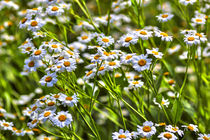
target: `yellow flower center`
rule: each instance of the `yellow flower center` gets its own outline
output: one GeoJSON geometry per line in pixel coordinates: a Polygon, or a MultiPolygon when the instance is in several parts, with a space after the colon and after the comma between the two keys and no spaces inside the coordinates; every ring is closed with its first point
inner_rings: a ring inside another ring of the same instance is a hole
{"type": "Polygon", "coordinates": [[[81,37],[83,41],[84,40],[88,39],[88,36],[83,36],[81,37]]]}
{"type": "Polygon", "coordinates": [[[34,55],[40,55],[41,54],[41,50],[36,50],[34,53],[34,55]]]}
{"type": "Polygon", "coordinates": [[[172,130],[177,131],[179,130],[176,128],[172,128],[172,130]]]}
{"type": "Polygon", "coordinates": [[[159,34],[165,37],[169,36],[168,35],[167,33],[162,32],[159,34]]]}
{"type": "Polygon", "coordinates": [[[149,126],[144,126],[143,129],[144,132],[150,132],[151,131],[151,127],[149,126]]]}
{"type": "Polygon", "coordinates": [[[53,43],[52,48],[58,48],[58,47],[55,43],[54,45],[53,43]]]}
{"type": "Polygon", "coordinates": [[[126,37],[125,40],[125,42],[128,42],[132,40],[132,37],[126,37]]]}
{"type": "Polygon", "coordinates": [[[170,80],[167,82],[171,85],[175,83],[175,81],[174,80],[170,80]]]}
{"type": "Polygon", "coordinates": [[[24,50],[29,51],[31,50],[31,47],[28,47],[24,50]]]}
{"type": "Polygon", "coordinates": [[[74,99],[71,97],[66,97],[66,100],[71,101],[74,99]]]}
{"type": "Polygon", "coordinates": [[[63,63],[65,67],[69,67],[70,66],[70,62],[68,61],[66,61],[63,63]]]}
{"type": "Polygon", "coordinates": [[[147,62],[145,61],[147,60],[141,59],[138,61],[138,64],[141,66],[145,66],[147,62]]]}
{"type": "Polygon", "coordinates": [[[153,54],[157,55],[160,54],[156,51],[152,51],[153,54]]]}
{"type": "Polygon", "coordinates": [[[49,101],[48,106],[54,106],[55,104],[55,102],[50,102],[49,101]]]}
{"type": "Polygon", "coordinates": [[[8,123],[4,123],[2,124],[6,127],[9,127],[9,124],[8,123]]]}
{"type": "Polygon", "coordinates": [[[199,33],[197,33],[194,35],[201,37],[203,36],[199,33]]]}
{"type": "Polygon", "coordinates": [[[92,71],[90,71],[85,75],[88,76],[94,72],[92,71]]]}
{"type": "Polygon", "coordinates": [[[34,124],[38,121],[36,119],[31,122],[33,124],[34,124]]]}
{"type": "Polygon", "coordinates": [[[147,32],[143,31],[141,31],[140,34],[145,35],[147,35],[147,32]]]}
{"type": "Polygon", "coordinates": [[[31,23],[31,27],[32,25],[33,27],[38,25],[38,22],[36,21],[32,21],[31,23]]]}
{"type": "Polygon", "coordinates": [[[136,81],[131,82],[136,85],[136,84],[140,84],[138,83],[140,82],[136,81]]]}
{"type": "Polygon", "coordinates": [[[163,14],[162,17],[163,18],[167,18],[169,16],[167,14],[163,14]]]}
{"type": "Polygon", "coordinates": [[[58,11],[59,8],[55,6],[53,6],[51,10],[54,11],[58,11]]]}
{"type": "Polygon", "coordinates": [[[53,96],[55,97],[53,98],[59,98],[61,96],[57,94],[53,96]]]}
{"type": "Polygon", "coordinates": [[[46,82],[51,82],[52,81],[52,77],[51,76],[47,76],[45,79],[46,82]]]}
{"type": "Polygon", "coordinates": [[[44,117],[48,117],[51,113],[52,112],[45,112],[44,115],[44,117]]]}
{"type": "Polygon", "coordinates": [[[95,61],[96,60],[100,58],[100,55],[95,55],[97,56],[94,56],[95,61]]]}
{"type": "Polygon", "coordinates": [[[22,25],[23,24],[27,21],[27,18],[23,18],[21,21],[22,25]]]}
{"type": "Polygon", "coordinates": [[[106,43],[110,41],[109,40],[108,38],[103,38],[102,41],[106,43]]]}
{"type": "Polygon", "coordinates": [[[205,140],[209,140],[209,138],[205,136],[202,138],[205,140]]]}
{"type": "Polygon", "coordinates": [[[193,37],[188,37],[188,41],[194,41],[196,39],[193,37]]]}
{"type": "Polygon", "coordinates": [[[34,106],[32,109],[32,111],[35,111],[37,108],[37,106],[34,106]]]}
{"type": "Polygon", "coordinates": [[[159,123],[160,126],[165,126],[167,124],[165,123],[159,123]]]}
{"type": "Polygon", "coordinates": [[[169,133],[165,133],[164,136],[165,138],[170,139],[172,138],[172,135],[169,133]]]}
{"type": "Polygon", "coordinates": [[[128,60],[133,57],[131,56],[133,55],[127,55],[125,59],[128,60]]]}
{"type": "Polygon", "coordinates": [[[28,63],[29,68],[30,67],[34,67],[35,64],[34,61],[32,61],[28,63]]]}
{"type": "Polygon", "coordinates": [[[68,118],[64,115],[60,115],[58,118],[60,122],[61,121],[62,122],[66,120],[68,118]]]}
{"type": "Polygon", "coordinates": [[[190,125],[187,127],[187,128],[192,131],[194,130],[194,127],[190,125]]]}
{"type": "Polygon", "coordinates": [[[104,70],[104,66],[103,66],[99,68],[99,72],[100,71],[104,70]]]}
{"type": "Polygon", "coordinates": [[[127,137],[123,134],[122,134],[118,136],[119,139],[123,139],[127,137]]]}
{"type": "Polygon", "coordinates": [[[109,62],[110,67],[111,66],[115,66],[116,64],[116,62],[109,62]]]}
{"type": "Polygon", "coordinates": [[[196,22],[202,22],[202,19],[196,19],[196,22]]]}

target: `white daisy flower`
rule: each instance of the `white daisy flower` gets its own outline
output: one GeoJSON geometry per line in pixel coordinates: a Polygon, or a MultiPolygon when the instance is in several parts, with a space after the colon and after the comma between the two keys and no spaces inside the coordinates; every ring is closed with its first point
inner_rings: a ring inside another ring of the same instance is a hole
{"type": "Polygon", "coordinates": [[[112,133],[112,139],[115,140],[131,140],[132,139],[131,134],[128,130],[125,131],[125,133],[123,129],[120,129],[119,132],[116,132],[112,133]]]}
{"type": "Polygon", "coordinates": [[[39,68],[41,65],[42,67],[42,61],[40,60],[36,60],[30,57],[31,58],[25,59],[25,63],[24,68],[28,70],[29,72],[36,71],[38,67],[39,68]]]}
{"type": "Polygon", "coordinates": [[[57,6],[53,5],[55,6],[48,6],[46,10],[47,13],[51,16],[60,16],[63,12],[64,14],[64,11],[62,7],[58,6],[57,6]]]}
{"type": "Polygon", "coordinates": [[[26,134],[30,135],[34,135],[34,133],[31,129],[27,129],[23,132],[26,134]]]}
{"type": "Polygon", "coordinates": [[[161,139],[159,140],[176,140],[177,138],[173,133],[167,132],[163,132],[157,137],[161,139]]]}
{"type": "Polygon", "coordinates": [[[49,44],[45,46],[47,46],[49,50],[49,52],[51,52],[58,53],[62,51],[62,44],[57,42],[49,42],[49,44]]]}
{"type": "Polygon", "coordinates": [[[114,38],[110,37],[112,36],[107,36],[101,35],[103,36],[99,36],[97,39],[98,44],[101,46],[106,48],[110,46],[114,43],[114,38]]]}
{"type": "Polygon", "coordinates": [[[30,129],[36,127],[38,125],[39,121],[37,118],[34,118],[32,121],[27,123],[27,125],[30,129]]]}
{"type": "Polygon", "coordinates": [[[92,38],[91,34],[86,33],[82,33],[81,36],[77,37],[78,40],[83,43],[89,43],[92,39],[92,38]]]}
{"type": "Polygon", "coordinates": [[[138,30],[134,32],[135,34],[143,40],[148,40],[151,36],[152,38],[152,33],[154,32],[150,31],[149,31],[142,29],[143,30],[138,30]]]}
{"type": "Polygon", "coordinates": [[[42,19],[37,18],[32,20],[31,19],[28,23],[27,21],[28,26],[28,30],[33,32],[37,32],[35,31],[40,30],[41,27],[44,26],[45,23],[44,23],[42,19]]]}
{"type": "Polygon", "coordinates": [[[186,30],[181,30],[181,32],[180,33],[184,35],[193,35],[198,31],[194,30],[184,29],[186,30]]]}
{"type": "Polygon", "coordinates": [[[75,92],[73,96],[68,96],[64,94],[61,95],[58,100],[62,102],[61,104],[63,104],[65,106],[70,106],[71,107],[77,104],[78,100],[78,98],[76,94],[75,95],[75,92]]]}
{"type": "Polygon", "coordinates": [[[190,130],[191,131],[198,132],[199,130],[198,131],[198,126],[193,124],[188,124],[190,125],[182,125],[183,128],[185,128],[185,130],[190,130]]]}
{"type": "Polygon", "coordinates": [[[145,137],[149,138],[156,133],[156,129],[154,125],[153,126],[153,122],[149,121],[147,121],[143,123],[143,126],[141,126],[137,125],[137,130],[139,134],[143,137],[145,137]]]}
{"type": "Polygon", "coordinates": [[[193,5],[196,1],[197,0],[179,0],[180,3],[185,5],[185,6],[189,4],[193,5]]]}
{"type": "Polygon", "coordinates": [[[172,19],[174,15],[169,13],[163,13],[165,14],[161,14],[157,16],[155,17],[157,17],[159,22],[166,22],[171,19],[172,19]]]}
{"type": "Polygon", "coordinates": [[[89,70],[91,71],[86,71],[86,73],[84,77],[84,81],[85,80],[91,79],[95,77],[95,71],[93,70],[89,70]]]}
{"type": "MultiPolygon", "coordinates": [[[[101,67],[98,68],[98,72],[97,75],[104,75],[107,70],[108,70],[106,65],[102,64],[101,67]]],[[[97,71],[97,69],[94,69],[94,71],[97,71]]]]}
{"type": "Polygon", "coordinates": [[[45,75],[45,76],[41,78],[40,83],[42,86],[48,85],[47,86],[47,87],[51,87],[55,84],[56,84],[58,79],[55,77],[57,77],[56,73],[47,73],[47,75],[45,75]]]}
{"type": "Polygon", "coordinates": [[[30,54],[35,48],[33,42],[31,40],[33,39],[27,38],[26,41],[23,42],[21,46],[17,47],[19,48],[23,51],[21,52],[24,53],[30,54]]]}
{"type": "Polygon", "coordinates": [[[205,37],[204,33],[195,33],[196,36],[198,36],[201,42],[205,43],[207,40],[206,35],[205,37]]]}
{"type": "Polygon", "coordinates": [[[23,130],[15,130],[14,132],[13,130],[13,135],[20,136],[24,136],[25,135],[25,131],[23,130]]]}
{"type": "Polygon", "coordinates": [[[157,58],[160,58],[161,59],[163,55],[163,53],[157,51],[159,51],[159,48],[153,48],[152,50],[146,49],[147,53],[147,54],[151,54],[157,58]]]}
{"type": "Polygon", "coordinates": [[[184,42],[189,45],[192,46],[193,44],[196,45],[200,44],[199,36],[191,35],[186,35],[184,39],[184,42]]]}
{"type": "Polygon", "coordinates": [[[25,17],[22,19],[21,20],[19,23],[19,27],[20,29],[24,28],[28,26],[28,22],[31,20],[25,17]]]}
{"type": "Polygon", "coordinates": [[[13,122],[7,122],[4,120],[0,120],[0,129],[5,130],[12,130],[13,125],[14,127],[13,122]]]}
{"type": "Polygon", "coordinates": [[[171,41],[173,40],[171,35],[170,37],[167,33],[159,31],[153,31],[155,32],[155,36],[160,37],[161,37],[162,42],[163,41],[168,41],[166,42],[171,41]]]}
{"type": "Polygon", "coordinates": [[[46,54],[47,53],[45,49],[40,49],[42,48],[38,49],[34,49],[31,55],[32,58],[38,60],[42,59],[42,57],[43,59],[46,54]]]}
{"type": "Polygon", "coordinates": [[[33,32],[33,38],[38,38],[39,37],[43,38],[47,36],[43,33],[41,32],[33,32]]]}
{"type": "Polygon", "coordinates": [[[162,106],[165,106],[168,107],[168,106],[171,103],[168,101],[168,99],[164,99],[164,97],[162,99],[161,103],[159,103],[156,101],[156,98],[153,99],[154,104],[158,105],[159,106],[159,108],[162,108],[162,106]],[[161,105],[163,105],[161,106],[161,105]]]}
{"type": "Polygon", "coordinates": [[[171,125],[167,125],[165,129],[166,130],[173,133],[178,133],[180,137],[181,135],[181,138],[184,134],[184,132],[183,131],[179,129],[180,128],[176,126],[174,127],[171,125]]]}
{"type": "Polygon", "coordinates": [[[129,86],[127,86],[131,89],[136,89],[142,87],[144,84],[145,83],[140,80],[137,81],[129,81],[129,86]]]}
{"type": "Polygon", "coordinates": [[[47,121],[48,119],[52,119],[50,118],[54,116],[54,111],[50,110],[46,110],[44,111],[40,114],[39,115],[39,120],[43,122],[47,121]]]}
{"type": "Polygon", "coordinates": [[[118,39],[118,43],[119,43],[124,47],[129,47],[132,43],[133,45],[137,43],[138,39],[139,38],[135,38],[137,37],[133,34],[125,34],[127,35],[123,35],[120,39],[119,41],[118,39]]]}
{"type": "Polygon", "coordinates": [[[137,55],[134,53],[132,54],[123,54],[121,58],[121,63],[124,64],[130,64],[132,60],[132,57],[137,55]]]}
{"type": "Polygon", "coordinates": [[[206,23],[206,19],[202,17],[196,17],[191,19],[194,24],[198,25],[202,25],[206,23]]]}
{"type": "Polygon", "coordinates": [[[177,44],[179,45],[176,45],[168,49],[168,53],[171,54],[172,54],[179,51],[181,47],[181,45],[177,44]]]}
{"type": "Polygon", "coordinates": [[[147,58],[147,55],[142,54],[138,56],[133,56],[132,59],[133,68],[137,71],[140,72],[145,70],[149,70],[152,59],[147,58]]]}
{"type": "Polygon", "coordinates": [[[198,140],[209,140],[210,138],[210,134],[200,134],[202,133],[198,134],[199,138],[198,136],[198,140]]]}
{"type": "Polygon", "coordinates": [[[112,61],[107,61],[105,62],[107,66],[107,68],[109,71],[113,71],[113,69],[116,69],[120,67],[120,61],[116,60],[112,61]]]}
{"type": "Polygon", "coordinates": [[[57,66],[61,66],[61,70],[64,71],[65,70],[69,72],[74,71],[76,68],[76,60],[72,58],[67,58],[69,59],[64,59],[58,62],[57,66]]]}
{"type": "Polygon", "coordinates": [[[67,110],[66,112],[64,111],[60,111],[62,112],[58,112],[56,116],[55,116],[51,119],[54,125],[59,126],[57,127],[63,128],[63,127],[71,125],[72,120],[73,121],[72,117],[70,113],[69,114],[67,110]]]}

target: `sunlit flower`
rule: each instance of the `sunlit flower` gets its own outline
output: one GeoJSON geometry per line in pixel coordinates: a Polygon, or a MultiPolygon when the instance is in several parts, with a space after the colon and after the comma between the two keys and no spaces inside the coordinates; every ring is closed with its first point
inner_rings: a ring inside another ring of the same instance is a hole
{"type": "Polygon", "coordinates": [[[129,47],[132,43],[133,45],[137,43],[138,39],[134,34],[125,34],[127,35],[123,35],[120,39],[119,41],[118,39],[118,43],[119,43],[124,47],[129,47]]]}
{"type": "Polygon", "coordinates": [[[147,54],[151,54],[157,58],[160,58],[161,59],[163,55],[163,53],[157,51],[159,51],[159,48],[153,48],[152,50],[146,49],[147,53],[147,54]]]}
{"type": "Polygon", "coordinates": [[[132,61],[133,67],[136,71],[140,72],[145,70],[149,70],[152,59],[147,58],[147,55],[141,54],[142,55],[132,57],[132,61]]]}
{"type": "Polygon", "coordinates": [[[132,88],[130,89],[135,88],[133,89],[139,88],[143,86],[143,85],[145,83],[140,80],[136,81],[129,81],[129,88],[132,88]]]}
{"type": "Polygon", "coordinates": [[[57,77],[56,73],[47,73],[47,75],[45,75],[45,76],[41,78],[40,83],[42,86],[48,85],[46,86],[48,87],[52,87],[56,82],[57,84],[57,78],[55,77],[57,77]]]}
{"type": "Polygon", "coordinates": [[[184,132],[183,131],[179,129],[180,128],[176,126],[174,127],[171,125],[167,125],[169,126],[166,126],[165,130],[166,130],[173,133],[178,133],[180,137],[181,135],[181,138],[184,134],[184,132]]]}
{"type": "Polygon", "coordinates": [[[155,36],[160,37],[161,37],[162,42],[163,41],[168,41],[166,42],[171,41],[173,40],[171,35],[170,37],[167,33],[159,31],[155,31],[155,36]]]}
{"type": "Polygon", "coordinates": [[[112,36],[107,36],[101,35],[103,36],[99,36],[97,39],[98,44],[101,46],[106,48],[110,46],[114,43],[114,38],[110,37],[112,36]]]}
{"type": "Polygon", "coordinates": [[[143,40],[148,40],[151,36],[152,38],[152,33],[154,32],[150,31],[149,31],[142,29],[143,30],[139,30],[135,31],[135,34],[143,40]]]}
{"type": "Polygon", "coordinates": [[[194,132],[198,132],[198,128],[197,127],[199,126],[192,124],[188,124],[190,125],[182,125],[183,128],[185,128],[185,130],[194,131],[194,132]]]}
{"type": "Polygon", "coordinates": [[[177,138],[173,133],[167,132],[163,132],[157,137],[161,139],[159,140],[177,140],[177,138]]]}
{"type": "Polygon", "coordinates": [[[78,100],[78,98],[76,94],[75,95],[75,92],[73,96],[68,96],[64,94],[61,95],[58,100],[62,102],[60,103],[63,104],[65,106],[70,106],[71,107],[77,104],[78,100]]]}
{"type": "Polygon", "coordinates": [[[64,11],[62,7],[54,5],[55,6],[48,6],[46,10],[47,13],[51,16],[60,16],[63,12],[64,14],[64,11]]]}
{"type": "Polygon", "coordinates": [[[165,14],[161,14],[157,16],[155,17],[157,17],[159,22],[166,22],[171,19],[172,19],[174,15],[169,13],[163,13],[165,14]]]}
{"type": "Polygon", "coordinates": [[[143,126],[139,126],[138,124],[137,128],[138,126],[137,130],[139,134],[143,137],[145,137],[149,138],[156,133],[156,129],[154,125],[153,126],[153,122],[149,121],[147,121],[143,123],[143,126]]]}
{"type": "Polygon", "coordinates": [[[184,42],[189,45],[192,46],[193,44],[196,45],[200,44],[200,41],[198,36],[192,35],[186,35],[184,39],[184,42]]]}
{"type": "Polygon", "coordinates": [[[73,120],[71,114],[69,114],[67,110],[66,112],[64,111],[60,111],[62,112],[58,112],[56,116],[55,116],[51,119],[54,125],[59,126],[57,127],[63,128],[63,127],[71,125],[71,123],[73,120]]]}
{"type": "Polygon", "coordinates": [[[209,140],[210,138],[210,134],[200,134],[202,133],[198,134],[199,135],[198,140],[209,140]]]}
{"type": "Polygon", "coordinates": [[[131,136],[130,132],[127,130],[126,129],[125,133],[123,129],[120,129],[119,132],[116,132],[112,133],[112,139],[115,140],[131,140],[132,137],[131,136]]]}

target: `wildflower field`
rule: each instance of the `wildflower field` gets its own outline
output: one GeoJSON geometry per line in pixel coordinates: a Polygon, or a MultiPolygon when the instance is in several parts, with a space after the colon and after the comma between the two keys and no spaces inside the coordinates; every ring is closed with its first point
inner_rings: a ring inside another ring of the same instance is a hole
{"type": "Polygon", "coordinates": [[[121,140],[210,140],[210,19],[210,0],[0,0],[0,140],[121,140]]]}

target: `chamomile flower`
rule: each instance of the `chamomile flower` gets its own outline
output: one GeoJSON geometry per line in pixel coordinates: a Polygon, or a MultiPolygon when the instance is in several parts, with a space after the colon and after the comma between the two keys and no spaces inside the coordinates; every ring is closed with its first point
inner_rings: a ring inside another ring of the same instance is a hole
{"type": "Polygon", "coordinates": [[[172,54],[179,51],[181,47],[181,45],[177,44],[179,45],[176,45],[168,49],[168,53],[171,54],[172,54]]]}
{"type": "Polygon", "coordinates": [[[202,17],[194,17],[196,18],[192,18],[192,22],[197,25],[202,25],[206,23],[206,19],[202,17]]]}
{"type": "Polygon", "coordinates": [[[159,31],[153,31],[155,32],[155,36],[160,37],[161,37],[162,42],[163,41],[167,41],[168,42],[173,40],[171,35],[170,37],[167,33],[159,31]]]}
{"type": "Polygon", "coordinates": [[[165,106],[168,107],[168,106],[171,103],[168,101],[168,99],[164,99],[164,97],[162,99],[161,103],[159,103],[156,101],[156,98],[153,99],[154,104],[158,105],[159,106],[159,108],[162,108],[162,106],[165,106]],[[161,105],[163,105],[161,106],[161,105]]]}
{"type": "Polygon", "coordinates": [[[12,122],[7,122],[4,120],[0,120],[0,129],[5,130],[12,130],[13,124],[12,122]]]}
{"type": "Polygon", "coordinates": [[[149,138],[156,133],[156,129],[154,125],[153,126],[153,122],[149,121],[147,121],[143,123],[143,126],[141,126],[137,125],[137,130],[139,134],[143,137],[145,137],[149,138]]]}
{"type": "Polygon", "coordinates": [[[26,134],[30,135],[34,135],[34,133],[31,129],[27,129],[23,132],[26,134]]]}
{"type": "Polygon", "coordinates": [[[45,75],[45,76],[41,78],[40,83],[42,86],[48,85],[46,86],[48,87],[52,87],[56,82],[57,84],[57,80],[59,80],[55,77],[57,77],[56,73],[47,73],[47,75],[45,75]]]}
{"type": "Polygon", "coordinates": [[[34,49],[31,55],[32,58],[37,60],[41,60],[46,54],[47,53],[46,50],[39,48],[41,49],[34,49]]]}
{"type": "Polygon", "coordinates": [[[30,129],[36,127],[38,125],[39,121],[37,118],[34,118],[32,121],[27,123],[27,125],[30,129]]]}
{"type": "Polygon", "coordinates": [[[92,38],[91,34],[83,33],[82,32],[81,36],[77,37],[78,40],[83,43],[89,43],[92,39],[92,38]]]}
{"type": "Polygon", "coordinates": [[[140,30],[135,31],[135,34],[143,40],[148,40],[151,36],[152,38],[152,34],[153,32],[152,31],[148,31],[144,29],[140,30]]]}
{"type": "Polygon", "coordinates": [[[149,70],[151,63],[152,59],[147,58],[147,55],[141,54],[142,55],[132,57],[132,61],[133,67],[136,71],[140,72],[145,70],[149,70]]]}
{"type": "Polygon", "coordinates": [[[172,19],[174,15],[169,13],[163,13],[165,14],[161,14],[157,16],[155,17],[157,17],[159,22],[166,22],[171,19],[172,19]]]}
{"type": "Polygon", "coordinates": [[[63,12],[64,14],[64,11],[62,7],[54,5],[55,6],[48,6],[46,10],[47,13],[51,16],[60,16],[63,12]]]}
{"type": "Polygon", "coordinates": [[[205,37],[204,33],[195,33],[195,35],[199,37],[200,41],[203,43],[205,43],[207,40],[206,35],[205,37]]]}
{"type": "Polygon", "coordinates": [[[57,42],[49,42],[49,44],[45,46],[47,46],[49,50],[49,52],[51,52],[58,53],[62,51],[62,44],[61,44],[57,42]]]}
{"type": "Polygon", "coordinates": [[[20,136],[24,136],[25,135],[25,131],[23,130],[15,130],[14,132],[13,130],[13,135],[20,136]]]}
{"type": "Polygon", "coordinates": [[[132,43],[133,45],[137,43],[138,39],[139,38],[135,38],[137,37],[133,34],[125,34],[127,35],[123,35],[118,42],[119,43],[124,47],[129,47],[132,43]]]}
{"type": "Polygon", "coordinates": [[[23,42],[21,46],[17,47],[20,48],[22,51],[22,53],[30,54],[35,48],[34,45],[31,40],[33,40],[28,38],[27,37],[26,41],[23,42]]]}
{"type": "MultiPolygon", "coordinates": [[[[107,70],[108,70],[106,65],[102,64],[98,69],[98,72],[97,75],[104,75],[107,70]]],[[[96,69],[93,71],[97,71],[96,69]]]]}
{"type": "Polygon", "coordinates": [[[140,80],[137,81],[129,81],[129,86],[127,86],[131,89],[133,89],[134,87],[134,89],[142,87],[144,84],[145,83],[140,80]]]}
{"type": "Polygon", "coordinates": [[[116,132],[112,133],[112,139],[115,140],[131,140],[132,139],[131,134],[128,130],[125,131],[125,133],[123,129],[120,129],[119,132],[116,132]]]}
{"type": "Polygon", "coordinates": [[[179,129],[180,128],[176,126],[174,127],[170,125],[169,125],[167,126],[166,126],[165,130],[166,130],[173,133],[178,133],[180,137],[181,135],[181,138],[184,134],[184,132],[183,131],[179,129]]]}
{"type": "Polygon", "coordinates": [[[107,61],[106,60],[107,68],[109,71],[113,71],[113,69],[116,69],[120,67],[120,61],[116,60],[112,61],[107,61]]]}
{"type": "Polygon", "coordinates": [[[200,44],[199,36],[191,35],[186,35],[184,39],[184,42],[189,45],[192,46],[193,44],[196,45],[200,44]]]}
{"type": "Polygon", "coordinates": [[[177,138],[173,133],[167,132],[163,132],[157,137],[161,139],[159,140],[176,140],[177,138]]]}
{"type": "Polygon", "coordinates": [[[60,104],[63,104],[65,106],[70,106],[71,107],[77,104],[78,100],[78,98],[76,94],[75,95],[75,92],[73,96],[68,96],[64,94],[61,95],[58,100],[59,100],[63,103],[60,104]]]}
{"type": "Polygon", "coordinates": [[[39,37],[43,38],[47,36],[42,32],[33,32],[33,38],[38,38],[39,37]]]}
{"type": "Polygon", "coordinates": [[[179,0],[180,3],[186,6],[186,5],[191,4],[192,5],[197,1],[195,0],[179,0]]]}
{"type": "Polygon", "coordinates": [[[70,72],[75,70],[76,68],[76,60],[72,58],[67,58],[69,59],[64,59],[60,61],[59,61],[57,65],[60,66],[61,66],[62,71],[66,70],[66,71],[70,72]]]}
{"type": "Polygon", "coordinates": [[[124,64],[130,64],[132,60],[132,57],[136,55],[135,53],[131,54],[123,54],[121,58],[121,63],[124,64]]]}
{"type": "Polygon", "coordinates": [[[33,32],[37,32],[35,31],[40,30],[41,27],[44,26],[45,23],[40,19],[38,18],[31,20],[27,23],[28,25],[28,30],[33,32]]]}
{"type": "Polygon", "coordinates": [[[103,36],[99,36],[97,39],[98,44],[103,47],[106,48],[110,46],[114,43],[114,38],[110,37],[112,36],[107,36],[101,35],[103,36]]]}
{"type": "Polygon", "coordinates": [[[64,111],[60,111],[62,112],[58,112],[56,116],[55,116],[51,119],[54,125],[59,126],[57,127],[63,128],[63,127],[71,125],[72,120],[73,121],[72,117],[70,113],[69,114],[67,110],[66,112],[64,111]]]}
{"type": "Polygon", "coordinates": [[[28,22],[31,20],[25,17],[24,18],[23,17],[19,23],[19,27],[20,29],[24,28],[28,26],[28,22]]]}
{"type": "Polygon", "coordinates": [[[42,67],[42,63],[41,60],[36,60],[30,57],[31,58],[26,59],[25,62],[24,68],[28,70],[29,72],[36,71],[36,69],[40,67],[41,65],[42,67]]]}
{"type": "Polygon", "coordinates": [[[199,126],[192,124],[188,124],[190,125],[182,125],[183,128],[185,128],[185,130],[190,130],[191,131],[198,132],[198,128],[197,127],[199,126]]]}
{"type": "Polygon", "coordinates": [[[152,54],[154,57],[159,58],[161,59],[163,55],[163,53],[157,51],[159,51],[159,48],[153,48],[152,50],[146,49],[147,53],[148,54],[152,54]]]}
{"type": "Polygon", "coordinates": [[[44,111],[40,114],[39,115],[39,120],[43,122],[47,121],[48,119],[52,119],[50,118],[54,116],[54,111],[50,110],[46,110],[44,111]]]}
{"type": "Polygon", "coordinates": [[[210,138],[210,134],[200,134],[202,133],[198,134],[199,138],[198,136],[198,140],[209,140],[210,138]]]}
{"type": "Polygon", "coordinates": [[[86,73],[84,77],[84,81],[85,80],[91,79],[95,77],[95,71],[93,70],[89,70],[91,71],[86,71],[86,73]]]}

